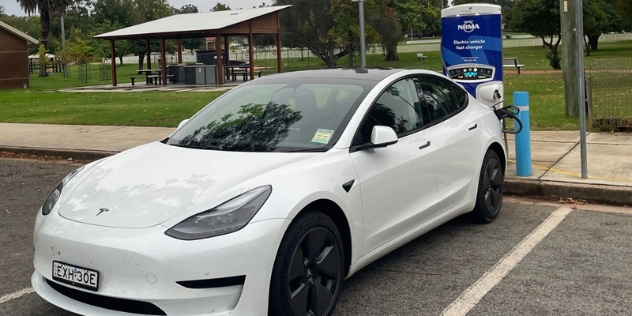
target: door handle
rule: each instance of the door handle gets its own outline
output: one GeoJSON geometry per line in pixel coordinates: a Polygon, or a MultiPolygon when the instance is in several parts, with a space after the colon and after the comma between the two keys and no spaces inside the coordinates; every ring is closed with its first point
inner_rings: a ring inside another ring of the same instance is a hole
{"type": "Polygon", "coordinates": [[[475,124],[475,125],[469,128],[468,130],[471,131],[477,128],[477,124],[475,124]]]}
{"type": "Polygon", "coordinates": [[[427,143],[419,147],[420,150],[428,147],[432,144],[431,143],[429,140],[427,143]]]}

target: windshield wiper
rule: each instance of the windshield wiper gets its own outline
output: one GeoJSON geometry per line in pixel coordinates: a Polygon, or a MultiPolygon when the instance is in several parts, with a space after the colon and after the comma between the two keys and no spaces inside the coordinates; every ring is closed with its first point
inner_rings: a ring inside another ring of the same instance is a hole
{"type": "Polygon", "coordinates": [[[292,152],[290,153],[299,152],[325,152],[329,149],[321,147],[320,147],[316,148],[309,148],[290,150],[284,150],[280,152],[292,152]]]}
{"type": "Polygon", "coordinates": [[[207,150],[218,150],[222,149],[218,146],[214,145],[207,145],[204,147],[194,146],[178,144],[171,144],[171,145],[184,148],[198,149],[207,150]]]}

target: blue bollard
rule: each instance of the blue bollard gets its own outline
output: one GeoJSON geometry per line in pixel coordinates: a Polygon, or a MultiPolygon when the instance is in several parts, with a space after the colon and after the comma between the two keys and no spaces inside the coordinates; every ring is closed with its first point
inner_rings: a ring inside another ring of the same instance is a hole
{"type": "MultiPolygon", "coordinates": [[[[530,130],[529,92],[514,92],[514,105],[520,109],[520,113],[518,114],[518,118],[522,123],[523,128],[521,132],[515,135],[515,146],[516,166],[517,176],[528,177],[532,175],[531,149],[530,130]]],[[[514,127],[517,132],[519,125],[518,124],[514,123],[514,127]]]]}

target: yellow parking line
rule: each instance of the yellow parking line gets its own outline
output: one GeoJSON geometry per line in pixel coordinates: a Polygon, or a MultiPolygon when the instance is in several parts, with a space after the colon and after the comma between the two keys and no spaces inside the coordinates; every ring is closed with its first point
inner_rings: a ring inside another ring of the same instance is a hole
{"type": "MultiPolygon", "coordinates": [[[[536,169],[542,170],[549,171],[565,175],[577,178],[581,178],[581,174],[568,171],[554,168],[551,168],[544,166],[533,164],[532,163],[532,167],[536,169]]],[[[612,177],[604,177],[588,176],[589,179],[598,180],[611,181],[628,182],[632,182],[632,179],[612,177]]],[[[508,162],[515,163],[517,162],[514,160],[508,159],[508,162]]]]}

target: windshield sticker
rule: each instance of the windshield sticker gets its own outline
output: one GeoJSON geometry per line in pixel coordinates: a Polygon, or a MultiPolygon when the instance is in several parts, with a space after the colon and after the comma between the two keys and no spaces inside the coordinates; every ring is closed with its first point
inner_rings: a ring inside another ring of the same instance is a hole
{"type": "Polygon", "coordinates": [[[317,143],[328,144],[328,143],[332,136],[334,132],[334,130],[320,129],[318,129],[312,140],[312,142],[317,143]]]}

